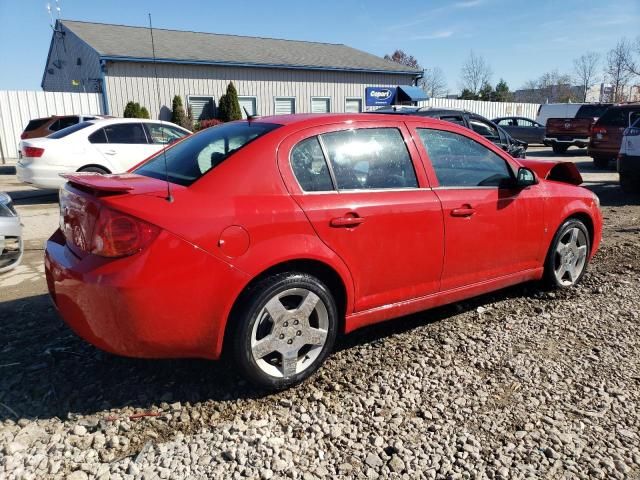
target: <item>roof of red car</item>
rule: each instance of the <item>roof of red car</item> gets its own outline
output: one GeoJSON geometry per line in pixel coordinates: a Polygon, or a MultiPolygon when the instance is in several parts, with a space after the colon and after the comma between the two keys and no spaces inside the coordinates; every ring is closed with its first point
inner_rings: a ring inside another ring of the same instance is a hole
{"type": "Polygon", "coordinates": [[[313,124],[318,123],[325,123],[353,121],[410,121],[419,121],[427,123],[440,124],[451,124],[448,122],[444,122],[440,120],[423,116],[388,114],[360,113],[337,113],[315,114],[308,113],[304,114],[291,114],[285,115],[263,116],[256,117],[253,121],[257,121],[285,125],[289,125],[303,123],[308,123],[313,124]]]}

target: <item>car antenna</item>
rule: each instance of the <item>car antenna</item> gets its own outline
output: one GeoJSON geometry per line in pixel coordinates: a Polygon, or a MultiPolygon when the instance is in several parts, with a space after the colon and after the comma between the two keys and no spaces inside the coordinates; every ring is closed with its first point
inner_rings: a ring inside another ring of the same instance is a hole
{"type": "Polygon", "coordinates": [[[258,116],[260,115],[250,114],[249,113],[246,107],[247,106],[243,106],[243,109],[245,113],[247,120],[249,123],[256,118],[260,117],[258,116]]]}
{"type": "MultiPolygon", "coordinates": [[[[155,50],[153,31],[151,13],[148,14],[149,20],[149,27],[151,39],[152,53],[153,62],[155,79],[156,83],[156,87],[159,105],[161,104],[161,99],[159,81],[157,72],[157,68],[155,50]]],[[[169,179],[168,168],[167,163],[165,137],[165,131],[163,128],[162,131],[163,145],[165,145],[162,150],[163,154],[165,174],[165,179],[167,190],[167,195],[165,199],[170,203],[172,203],[174,199],[171,193],[171,189],[169,179]]]]}

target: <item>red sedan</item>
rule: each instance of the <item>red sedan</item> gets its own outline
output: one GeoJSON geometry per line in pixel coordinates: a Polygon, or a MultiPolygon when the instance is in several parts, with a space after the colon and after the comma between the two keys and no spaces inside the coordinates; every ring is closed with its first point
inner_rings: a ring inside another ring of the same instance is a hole
{"type": "Polygon", "coordinates": [[[103,350],[132,357],[199,357],[215,359],[227,351],[247,378],[263,387],[282,388],[305,379],[321,365],[331,350],[337,335],[368,325],[523,282],[542,279],[553,287],[568,287],[579,281],[600,243],[602,220],[597,196],[577,185],[583,181],[573,164],[514,159],[481,136],[451,123],[420,117],[358,114],[348,115],[327,114],[269,117],[223,124],[190,136],[123,175],[70,174],[60,196],[61,226],[46,245],[46,273],[51,296],[63,318],[81,337],[103,350]]]}

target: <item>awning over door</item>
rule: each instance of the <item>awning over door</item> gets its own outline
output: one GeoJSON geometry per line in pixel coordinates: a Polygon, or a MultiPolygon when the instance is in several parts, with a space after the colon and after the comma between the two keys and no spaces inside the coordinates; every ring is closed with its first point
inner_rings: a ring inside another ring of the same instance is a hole
{"type": "Polygon", "coordinates": [[[429,99],[428,95],[419,87],[415,86],[402,85],[397,87],[397,95],[396,102],[414,102],[421,101],[429,99]]]}

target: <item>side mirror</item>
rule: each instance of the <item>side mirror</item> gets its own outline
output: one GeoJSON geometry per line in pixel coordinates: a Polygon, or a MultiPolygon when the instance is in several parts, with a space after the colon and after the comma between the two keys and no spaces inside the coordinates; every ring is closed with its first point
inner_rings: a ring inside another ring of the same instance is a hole
{"type": "Polygon", "coordinates": [[[533,171],[528,168],[524,167],[520,167],[517,173],[516,184],[518,187],[523,188],[536,184],[537,180],[535,175],[533,171]]]}

